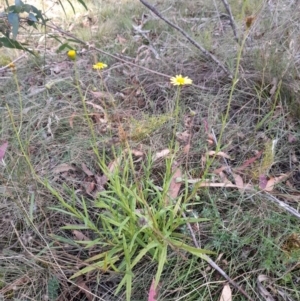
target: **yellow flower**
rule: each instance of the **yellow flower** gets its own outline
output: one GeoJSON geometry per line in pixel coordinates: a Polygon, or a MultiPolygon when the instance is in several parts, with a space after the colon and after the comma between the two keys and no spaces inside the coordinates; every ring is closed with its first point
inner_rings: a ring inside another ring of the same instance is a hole
{"type": "Polygon", "coordinates": [[[105,63],[99,62],[97,63],[94,65],[93,64],[93,69],[98,69],[96,70],[100,69],[103,69],[107,67],[107,65],[105,63]]]}
{"type": "Polygon", "coordinates": [[[75,50],[69,50],[67,53],[67,54],[69,58],[69,59],[74,60],[76,59],[76,55],[77,55],[75,50]]]}
{"type": "Polygon", "coordinates": [[[171,79],[170,80],[172,85],[176,86],[180,86],[185,85],[192,84],[192,80],[191,79],[187,77],[183,77],[182,75],[176,75],[175,77],[171,77],[171,79]]]}

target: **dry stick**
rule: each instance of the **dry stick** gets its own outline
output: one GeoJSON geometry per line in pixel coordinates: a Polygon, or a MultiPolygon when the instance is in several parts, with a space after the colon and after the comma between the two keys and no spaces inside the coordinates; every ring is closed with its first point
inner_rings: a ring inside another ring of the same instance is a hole
{"type": "Polygon", "coordinates": [[[264,193],[266,194],[262,194],[261,192],[261,195],[266,197],[269,200],[274,203],[278,205],[286,211],[293,215],[294,216],[298,218],[300,218],[300,212],[276,198],[276,197],[267,192],[264,193]]]}
{"type": "MultiPolygon", "coordinates": [[[[208,263],[211,267],[218,271],[221,275],[223,277],[231,284],[250,301],[254,301],[242,288],[223,271],[210,257],[204,254],[205,255],[204,258],[208,263]]],[[[194,242],[195,246],[200,249],[200,247],[195,235],[195,234],[189,222],[187,225],[188,227],[194,242]]],[[[182,214],[186,219],[186,216],[183,212],[182,214]]]]}
{"type": "Polygon", "coordinates": [[[218,66],[222,68],[225,73],[232,79],[233,77],[230,71],[213,55],[193,39],[182,29],[176,25],[171,22],[160,14],[156,9],[155,7],[154,7],[146,1],[144,0],[140,0],[140,2],[144,5],[156,15],[161,19],[171,26],[177,30],[184,36],[197,48],[208,58],[215,62],[218,66]]]}
{"type": "Polygon", "coordinates": [[[223,3],[228,14],[229,14],[230,24],[232,28],[235,39],[237,43],[240,43],[237,33],[236,25],[232,14],[230,6],[227,1],[228,0],[222,0],[223,3]]]}
{"type": "Polygon", "coordinates": [[[20,60],[21,59],[27,55],[25,54],[22,55],[11,62],[5,66],[1,68],[0,67],[0,72],[1,72],[7,69],[11,68],[11,64],[13,64],[20,60]]]}

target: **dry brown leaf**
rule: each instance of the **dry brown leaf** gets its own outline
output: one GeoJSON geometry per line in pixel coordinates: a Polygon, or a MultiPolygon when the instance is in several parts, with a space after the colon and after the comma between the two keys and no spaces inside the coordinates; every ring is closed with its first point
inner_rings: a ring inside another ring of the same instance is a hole
{"type": "Polygon", "coordinates": [[[117,38],[119,43],[122,44],[126,44],[127,42],[127,40],[123,37],[121,35],[117,34],[117,38]]]}
{"type": "Polygon", "coordinates": [[[94,173],[90,171],[87,167],[85,163],[82,163],[81,165],[82,169],[86,175],[90,177],[94,176],[94,173]]]}
{"type": "Polygon", "coordinates": [[[72,129],[73,129],[73,122],[76,115],[76,114],[77,113],[73,112],[69,119],[69,124],[72,129]]]}
{"type": "Polygon", "coordinates": [[[270,89],[270,92],[269,92],[272,97],[275,93],[277,89],[278,79],[274,77],[271,84],[274,86],[270,89]]]}
{"type": "MultiPolygon", "coordinates": [[[[212,182],[208,180],[198,179],[190,179],[185,182],[192,184],[197,184],[199,188],[200,187],[219,187],[236,188],[240,188],[236,185],[231,183],[218,183],[212,182]]],[[[248,184],[243,187],[245,190],[252,190],[253,188],[253,186],[249,184],[248,184]]],[[[186,181],[181,178],[177,178],[177,182],[181,182],[186,181]]]]}
{"type": "Polygon", "coordinates": [[[4,157],[8,146],[8,142],[4,142],[0,147],[0,160],[3,160],[4,157]]]}
{"type": "Polygon", "coordinates": [[[95,189],[96,185],[94,182],[88,181],[90,182],[85,182],[84,181],[83,186],[85,189],[86,193],[94,197],[92,193],[95,189]]]}
{"type": "Polygon", "coordinates": [[[268,281],[268,282],[272,282],[272,278],[271,280],[268,276],[262,274],[258,276],[257,281],[257,285],[259,294],[267,301],[275,301],[275,300],[262,283],[268,281]]]}
{"type": "Polygon", "coordinates": [[[262,153],[262,151],[260,151],[256,154],[257,155],[245,161],[242,165],[243,166],[238,167],[233,170],[238,171],[242,171],[254,162],[261,157],[262,153]]]}
{"type": "MultiPolygon", "coordinates": [[[[90,92],[96,100],[97,99],[110,99],[111,97],[111,95],[109,93],[101,91],[90,91],[90,92]]],[[[94,106],[94,105],[97,106],[97,105],[90,103],[90,104],[94,106]]]]}
{"type": "Polygon", "coordinates": [[[66,163],[63,163],[57,166],[53,169],[53,173],[57,174],[60,173],[66,172],[70,170],[76,171],[75,170],[77,169],[72,166],[66,163]]]}
{"type": "Polygon", "coordinates": [[[244,183],[242,177],[240,175],[232,173],[232,175],[235,181],[236,186],[240,188],[241,189],[245,188],[244,187],[244,183]]]}
{"type": "Polygon", "coordinates": [[[90,241],[90,239],[85,235],[81,232],[77,230],[73,230],[72,233],[78,241],[90,241]]]}
{"type": "Polygon", "coordinates": [[[96,185],[97,183],[96,188],[95,195],[97,195],[97,192],[100,192],[104,190],[104,187],[108,181],[108,180],[107,176],[103,175],[101,176],[95,175],[96,185]]]}
{"type": "Polygon", "coordinates": [[[184,154],[188,154],[190,150],[191,145],[189,144],[188,144],[184,146],[183,151],[184,154]]]}
{"type": "Polygon", "coordinates": [[[225,284],[225,286],[223,288],[219,301],[232,301],[232,296],[231,289],[229,285],[230,284],[225,284]]]}
{"type": "Polygon", "coordinates": [[[114,170],[115,170],[117,166],[119,166],[120,163],[122,159],[123,158],[119,157],[113,161],[109,163],[108,168],[108,169],[110,172],[114,172],[114,170]]]}
{"type": "Polygon", "coordinates": [[[186,131],[179,133],[180,132],[176,133],[176,137],[178,141],[184,143],[188,143],[190,139],[190,135],[191,136],[189,131],[187,129],[186,131]]]}
{"type": "Polygon", "coordinates": [[[225,173],[224,172],[220,172],[219,175],[223,183],[228,184],[232,184],[232,182],[228,180],[228,179],[225,173]]]}
{"type": "Polygon", "coordinates": [[[170,151],[169,149],[165,149],[161,151],[156,153],[153,158],[153,161],[155,161],[161,158],[163,158],[167,156],[168,154],[169,156],[170,151]]]}
{"type": "Polygon", "coordinates": [[[101,111],[104,115],[106,120],[108,120],[107,115],[103,107],[101,106],[88,101],[86,101],[86,104],[88,104],[92,106],[93,106],[94,109],[97,109],[101,111]]]}
{"type": "Polygon", "coordinates": [[[177,182],[177,178],[180,178],[182,175],[180,168],[176,167],[173,167],[173,170],[175,170],[172,176],[172,177],[168,191],[168,195],[165,201],[166,206],[167,205],[173,200],[177,197],[181,187],[181,182],[177,182]]]}
{"type": "Polygon", "coordinates": [[[94,123],[97,124],[105,124],[107,123],[107,119],[103,118],[102,119],[103,115],[102,114],[96,113],[90,113],[89,115],[94,123]]]}
{"type": "Polygon", "coordinates": [[[88,300],[88,301],[92,301],[94,300],[94,296],[90,291],[89,287],[86,285],[85,281],[84,281],[82,276],[81,276],[76,280],[76,284],[85,295],[88,300]]]}
{"type": "Polygon", "coordinates": [[[139,157],[141,157],[145,154],[143,152],[135,149],[132,149],[131,152],[134,156],[139,157]]]}
{"type": "Polygon", "coordinates": [[[208,134],[207,136],[207,140],[205,141],[207,141],[209,145],[214,145],[215,144],[214,137],[212,134],[208,134]]]}
{"type": "Polygon", "coordinates": [[[217,174],[218,174],[224,171],[228,170],[228,166],[221,166],[221,167],[213,171],[212,173],[217,174]]]}
{"type": "Polygon", "coordinates": [[[209,139],[206,140],[207,142],[210,146],[214,145],[214,141],[209,139]]]}
{"type": "Polygon", "coordinates": [[[218,156],[231,160],[231,157],[224,152],[209,151],[207,154],[210,156],[218,156]]]}
{"type": "Polygon", "coordinates": [[[282,175],[278,177],[272,177],[268,180],[264,189],[265,191],[270,192],[273,190],[274,186],[284,180],[289,176],[285,174],[282,175]]]}

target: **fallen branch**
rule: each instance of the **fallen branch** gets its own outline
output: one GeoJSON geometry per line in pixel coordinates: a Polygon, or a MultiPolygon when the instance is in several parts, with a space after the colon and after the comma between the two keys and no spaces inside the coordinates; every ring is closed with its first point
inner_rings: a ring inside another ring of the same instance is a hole
{"type": "Polygon", "coordinates": [[[150,10],[161,19],[167,23],[169,25],[174,28],[178,31],[184,36],[188,39],[188,41],[201,51],[207,58],[215,62],[218,66],[222,68],[225,73],[232,79],[233,77],[230,71],[225,67],[223,63],[222,63],[212,54],[199,44],[193,39],[181,28],[174,24],[164,17],[157,11],[155,7],[154,7],[146,1],[144,0],[140,0],[140,2],[150,10]]]}
{"type": "MultiPolygon", "coordinates": [[[[237,283],[228,276],[225,271],[222,270],[210,257],[204,254],[202,254],[206,256],[203,257],[209,265],[217,271],[218,271],[220,275],[224,278],[234,287],[248,299],[248,300],[253,301],[254,301],[244,290],[244,289],[240,287],[237,283]]],[[[187,226],[188,226],[190,232],[193,239],[194,244],[199,250],[200,248],[200,246],[197,240],[194,232],[190,224],[190,223],[187,222],[187,226]]],[[[185,218],[186,218],[186,214],[182,213],[185,218]]]]}
{"type": "Polygon", "coordinates": [[[222,0],[222,1],[229,16],[230,22],[236,42],[239,43],[239,39],[237,33],[236,25],[232,14],[230,6],[227,1],[228,0],[222,0]]]}
{"type": "Polygon", "coordinates": [[[295,209],[282,201],[281,201],[271,194],[266,191],[262,190],[263,191],[258,191],[250,184],[245,185],[241,186],[235,184],[229,183],[216,183],[212,182],[209,180],[205,180],[200,178],[190,179],[185,179],[181,177],[177,177],[176,180],[177,183],[184,182],[191,184],[197,184],[199,188],[200,187],[204,187],[225,188],[236,188],[244,191],[248,193],[252,193],[256,195],[258,195],[258,194],[264,198],[276,204],[283,209],[294,216],[300,219],[300,212],[295,209]]]}
{"type": "Polygon", "coordinates": [[[300,212],[295,209],[292,207],[281,201],[274,196],[266,192],[266,193],[262,195],[264,196],[269,200],[274,203],[278,205],[286,211],[293,215],[294,216],[300,219],[300,212]]]}

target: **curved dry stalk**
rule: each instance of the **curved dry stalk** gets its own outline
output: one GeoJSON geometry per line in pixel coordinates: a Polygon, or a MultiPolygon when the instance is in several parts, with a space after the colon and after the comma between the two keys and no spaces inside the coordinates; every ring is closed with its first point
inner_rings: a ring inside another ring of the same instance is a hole
{"type": "Polygon", "coordinates": [[[193,39],[181,28],[174,24],[164,17],[157,11],[155,7],[154,7],[146,1],[144,0],[140,0],[140,2],[150,10],[161,19],[167,23],[169,25],[174,28],[178,31],[184,36],[188,39],[188,41],[201,51],[207,58],[213,61],[232,79],[233,77],[230,71],[226,68],[224,64],[218,60],[215,56],[208,51],[202,46],[193,39]]]}

